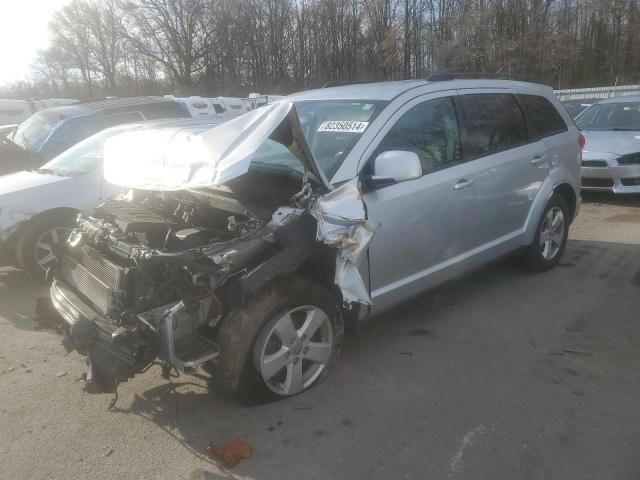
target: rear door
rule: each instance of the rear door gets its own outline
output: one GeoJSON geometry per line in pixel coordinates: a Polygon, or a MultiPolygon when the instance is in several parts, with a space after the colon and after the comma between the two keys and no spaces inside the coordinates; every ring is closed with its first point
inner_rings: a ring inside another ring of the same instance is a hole
{"type": "Polygon", "coordinates": [[[460,90],[460,102],[462,106],[465,130],[464,143],[465,152],[478,166],[478,218],[479,224],[474,240],[479,254],[487,249],[495,255],[504,253],[520,243],[528,213],[535,197],[549,169],[546,146],[542,140],[529,139],[524,113],[515,96],[503,90],[487,90],[460,90]]]}
{"type": "Polygon", "coordinates": [[[364,193],[369,222],[379,226],[370,246],[369,255],[371,294],[374,310],[378,311],[420,292],[461,271],[471,248],[477,210],[477,174],[475,164],[464,161],[459,124],[455,106],[455,92],[443,92],[417,98],[407,103],[392,116],[365,155],[368,162],[363,172],[368,174],[375,157],[385,151],[402,150],[415,152],[421,159],[423,174],[420,178],[383,187],[364,193]]]}

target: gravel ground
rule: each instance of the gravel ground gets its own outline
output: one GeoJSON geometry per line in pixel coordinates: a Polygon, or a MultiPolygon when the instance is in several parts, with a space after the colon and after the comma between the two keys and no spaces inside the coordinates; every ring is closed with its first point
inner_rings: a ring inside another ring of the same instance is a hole
{"type": "Polygon", "coordinates": [[[75,353],[65,355],[59,334],[35,329],[32,317],[35,298],[47,292],[13,269],[0,269],[0,477],[4,479],[95,479],[134,478],[165,479],[401,479],[640,479],[640,368],[640,323],[638,314],[640,282],[640,199],[593,195],[586,198],[561,265],[549,273],[534,275],[501,263],[429,293],[368,323],[357,336],[348,337],[339,366],[320,386],[293,399],[255,407],[243,407],[222,398],[204,373],[197,377],[181,376],[170,387],[154,369],[121,386],[115,410],[107,411],[111,395],[88,395],[82,391],[83,358],[75,353]],[[205,455],[208,443],[222,444],[236,439],[252,444],[253,456],[228,472],[205,455]]]}

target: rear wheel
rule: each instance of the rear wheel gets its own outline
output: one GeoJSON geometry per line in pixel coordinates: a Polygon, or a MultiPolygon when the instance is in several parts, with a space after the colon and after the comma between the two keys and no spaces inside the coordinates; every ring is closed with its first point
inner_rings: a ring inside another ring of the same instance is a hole
{"type": "Polygon", "coordinates": [[[54,253],[57,245],[65,242],[74,224],[75,216],[71,213],[53,213],[33,220],[17,238],[15,249],[15,254],[18,265],[34,278],[43,282],[47,269],[53,265],[56,258],[54,253]]]}
{"type": "Polygon", "coordinates": [[[243,401],[263,401],[296,395],[308,389],[323,379],[337,359],[341,349],[344,331],[343,319],[335,298],[327,289],[304,277],[293,276],[276,282],[266,288],[255,298],[225,319],[218,336],[221,351],[218,367],[218,378],[224,390],[243,401]]]}
{"type": "Polygon", "coordinates": [[[569,220],[569,209],[563,197],[555,193],[550,199],[546,206],[541,219],[539,223],[533,243],[529,246],[525,256],[526,263],[532,270],[539,271],[546,271],[554,267],[560,260],[565,248],[568,236],[569,220]]]}

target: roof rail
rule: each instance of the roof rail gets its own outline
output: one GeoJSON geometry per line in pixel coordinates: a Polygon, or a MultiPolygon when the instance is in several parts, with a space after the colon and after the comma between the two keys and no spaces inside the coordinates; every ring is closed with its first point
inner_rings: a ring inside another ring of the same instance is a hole
{"type": "Polygon", "coordinates": [[[448,81],[459,79],[491,79],[495,80],[499,79],[506,80],[515,80],[519,81],[532,82],[532,80],[519,75],[500,73],[478,72],[460,72],[458,73],[437,73],[432,75],[427,78],[427,81],[433,82],[448,81]]]}
{"type": "Polygon", "coordinates": [[[377,80],[355,80],[351,81],[330,81],[326,83],[321,87],[324,88],[329,88],[345,86],[352,85],[362,84],[375,83],[379,81],[377,80]]]}

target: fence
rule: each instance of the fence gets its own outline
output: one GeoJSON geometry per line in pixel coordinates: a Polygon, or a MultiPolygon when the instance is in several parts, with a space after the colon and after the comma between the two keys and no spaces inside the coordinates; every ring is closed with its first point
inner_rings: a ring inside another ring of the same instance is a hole
{"type": "Polygon", "coordinates": [[[555,93],[561,101],[570,100],[576,100],[598,98],[602,98],[600,99],[630,95],[640,95],[640,85],[629,85],[625,86],[619,86],[599,87],[576,89],[568,89],[556,90],[555,93]]]}

